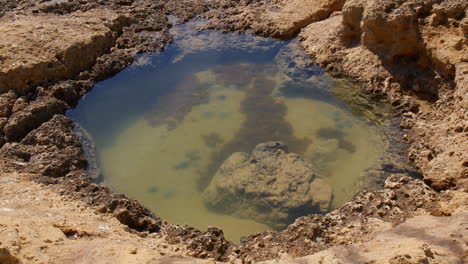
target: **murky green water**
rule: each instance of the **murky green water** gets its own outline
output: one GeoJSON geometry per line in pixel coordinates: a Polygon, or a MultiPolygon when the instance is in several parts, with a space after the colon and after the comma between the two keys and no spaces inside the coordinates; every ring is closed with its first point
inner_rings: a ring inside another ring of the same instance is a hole
{"type": "Polygon", "coordinates": [[[317,66],[308,66],[306,57],[294,51],[295,42],[285,43],[246,35],[226,34],[216,32],[192,33],[189,26],[174,28],[175,42],[161,55],[141,55],[136,64],[112,78],[100,83],[68,114],[86,130],[95,143],[98,162],[106,184],[115,190],[138,200],[162,218],[172,223],[187,224],[204,230],[209,226],[217,226],[223,229],[228,239],[238,241],[240,237],[269,229],[266,225],[247,219],[242,219],[209,211],[202,202],[201,192],[223,160],[236,151],[250,152],[257,144],[272,140],[285,142],[291,151],[300,154],[313,163],[316,169],[333,188],[333,208],[342,205],[366,185],[367,170],[378,162],[387,148],[380,128],[362,116],[353,115],[348,105],[332,95],[335,83],[317,66]]]}

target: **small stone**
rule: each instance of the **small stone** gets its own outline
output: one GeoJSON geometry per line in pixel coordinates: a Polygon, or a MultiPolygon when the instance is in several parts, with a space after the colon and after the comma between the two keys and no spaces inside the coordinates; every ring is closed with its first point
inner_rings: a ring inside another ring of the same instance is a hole
{"type": "Polygon", "coordinates": [[[159,244],[159,246],[163,248],[168,248],[168,244],[164,243],[159,244]]]}
{"type": "Polygon", "coordinates": [[[383,209],[381,209],[377,211],[377,214],[381,217],[382,217],[386,215],[386,211],[383,209]]]}

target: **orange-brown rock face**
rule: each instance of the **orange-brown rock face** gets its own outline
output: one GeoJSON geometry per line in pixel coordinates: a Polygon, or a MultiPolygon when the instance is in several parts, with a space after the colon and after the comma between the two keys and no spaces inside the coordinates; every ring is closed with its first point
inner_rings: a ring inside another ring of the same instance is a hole
{"type": "Polygon", "coordinates": [[[466,3],[458,0],[444,1],[438,5],[437,3],[442,1],[376,1],[350,0],[343,6],[343,25],[342,40],[346,44],[359,43],[379,56],[387,63],[397,64],[402,62],[417,65],[423,68],[431,68],[444,77],[451,78],[455,76],[454,65],[460,62],[467,57],[466,40],[463,26],[466,22],[466,18],[462,20],[465,13],[466,3]]]}
{"type": "Polygon", "coordinates": [[[22,94],[35,85],[51,80],[68,78],[72,77],[81,71],[90,67],[95,63],[96,58],[106,52],[113,46],[126,18],[110,11],[90,11],[88,12],[79,12],[69,16],[47,15],[6,17],[2,19],[0,26],[0,71],[0,92],[4,92],[12,89],[22,94]]]}
{"type": "Polygon", "coordinates": [[[366,84],[370,90],[386,93],[397,108],[405,107],[411,111],[404,114],[405,121],[400,126],[406,130],[411,148],[409,157],[422,171],[427,182],[439,189],[466,187],[466,175],[468,175],[468,159],[466,134],[468,130],[466,107],[468,103],[466,94],[468,89],[467,80],[468,45],[466,36],[467,10],[468,2],[458,0],[436,1],[424,1],[416,0],[408,1],[350,0],[345,3],[341,14],[336,14],[325,20],[311,24],[302,30],[300,34],[303,46],[316,62],[329,69],[344,73],[366,84]]]}
{"type": "Polygon", "coordinates": [[[240,6],[231,10],[227,10],[233,15],[223,18],[221,23],[213,19],[210,27],[216,28],[221,24],[226,24],[229,30],[240,30],[238,31],[252,30],[256,34],[264,36],[268,36],[281,39],[289,39],[297,35],[301,29],[311,23],[322,20],[326,18],[335,11],[341,10],[345,0],[278,0],[274,1],[260,1],[256,4],[247,4],[247,6],[240,6]]]}

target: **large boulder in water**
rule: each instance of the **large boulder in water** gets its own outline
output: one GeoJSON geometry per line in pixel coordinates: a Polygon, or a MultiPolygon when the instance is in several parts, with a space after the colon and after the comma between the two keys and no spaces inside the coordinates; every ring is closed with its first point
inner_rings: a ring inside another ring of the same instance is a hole
{"type": "Polygon", "coordinates": [[[250,218],[262,223],[267,224],[276,229],[283,228],[300,216],[312,213],[324,213],[329,210],[332,197],[332,188],[316,174],[311,164],[297,154],[289,153],[286,144],[279,142],[268,142],[257,145],[250,156],[246,153],[234,153],[221,165],[203,194],[204,201],[208,208],[214,211],[237,216],[243,218],[250,218]]]}

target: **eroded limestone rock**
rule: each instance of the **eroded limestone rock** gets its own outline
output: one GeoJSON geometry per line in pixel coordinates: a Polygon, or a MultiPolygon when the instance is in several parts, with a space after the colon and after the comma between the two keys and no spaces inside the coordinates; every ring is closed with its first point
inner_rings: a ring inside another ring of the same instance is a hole
{"type": "Polygon", "coordinates": [[[52,118],[54,114],[59,114],[63,112],[67,107],[65,103],[61,101],[54,98],[46,97],[41,97],[34,101],[30,104],[24,109],[20,111],[13,113],[9,119],[3,130],[7,140],[10,141],[17,141],[26,136],[29,132],[38,127],[44,122],[48,121],[52,118]]]}
{"type": "Polygon", "coordinates": [[[466,152],[466,124],[467,86],[465,81],[468,71],[466,60],[468,53],[466,37],[468,2],[461,0],[431,1],[414,0],[410,1],[348,0],[344,6],[341,14],[336,14],[325,20],[311,24],[302,30],[300,37],[306,52],[313,57],[314,61],[326,69],[343,73],[364,84],[367,90],[386,94],[394,107],[400,111],[410,111],[404,115],[401,127],[405,129],[410,146],[408,157],[422,172],[427,183],[440,190],[461,186],[466,189],[468,185],[466,180],[468,159],[466,152]],[[420,97],[415,100],[402,92],[406,90],[420,97]],[[430,102],[418,101],[419,99],[427,100],[430,102]]]}
{"type": "Polygon", "coordinates": [[[0,95],[0,117],[8,117],[10,114],[11,116],[13,106],[17,97],[15,92],[14,94],[13,90],[8,92],[0,95]]]}
{"type": "Polygon", "coordinates": [[[1,24],[0,31],[2,37],[0,41],[0,91],[7,91],[12,89],[20,93],[28,92],[37,84],[51,80],[69,78],[94,65],[96,58],[108,51],[114,44],[124,25],[128,23],[128,17],[106,10],[100,11],[77,12],[69,16],[41,15],[24,17],[19,15],[13,19],[4,19],[1,24]]]}
{"type": "Polygon", "coordinates": [[[342,245],[333,247],[315,254],[300,258],[290,260],[286,260],[262,262],[263,264],[274,263],[276,264],[301,263],[390,263],[394,264],[401,263],[409,264],[424,263],[438,263],[442,264],[455,263],[464,263],[464,252],[467,247],[463,241],[463,237],[466,233],[465,229],[468,216],[466,212],[443,217],[438,217],[427,215],[417,216],[402,224],[374,235],[370,241],[348,245],[342,245]],[[354,261],[357,257],[358,261],[354,261]]]}
{"type": "Polygon", "coordinates": [[[9,157],[16,160],[21,164],[27,164],[28,169],[46,176],[57,177],[61,177],[74,170],[86,168],[87,162],[82,156],[82,151],[80,147],[78,139],[73,133],[71,129],[72,121],[62,115],[54,115],[49,121],[42,124],[37,128],[33,130],[22,140],[18,143],[6,143],[0,150],[0,157],[9,157]]]}
{"type": "Polygon", "coordinates": [[[236,7],[226,11],[228,16],[223,15],[215,19],[213,14],[209,12],[208,17],[212,20],[209,24],[208,28],[213,28],[234,31],[252,31],[258,35],[267,36],[282,39],[290,39],[299,33],[301,29],[311,23],[322,20],[326,18],[335,11],[340,11],[345,2],[344,0],[279,0],[275,1],[245,1],[238,3],[236,7]]]}
{"type": "Polygon", "coordinates": [[[245,218],[251,218],[257,221],[268,224],[274,228],[282,228],[299,216],[312,213],[323,213],[328,211],[332,197],[332,188],[316,174],[311,164],[295,153],[289,153],[286,144],[279,142],[268,142],[257,145],[250,156],[246,153],[237,152],[232,155],[222,164],[203,194],[206,205],[212,210],[245,218]]]}

